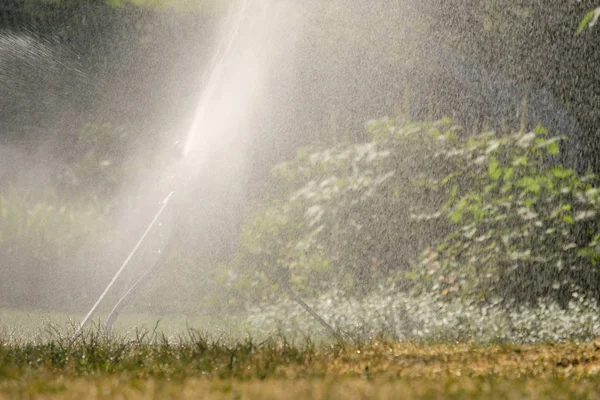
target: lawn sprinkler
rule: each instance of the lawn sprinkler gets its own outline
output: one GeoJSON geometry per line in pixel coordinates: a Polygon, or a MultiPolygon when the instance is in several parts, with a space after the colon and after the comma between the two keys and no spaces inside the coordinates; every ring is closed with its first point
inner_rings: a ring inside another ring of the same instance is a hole
{"type": "MultiPolygon", "coordinates": [[[[229,30],[223,37],[218,46],[205,88],[200,99],[183,148],[179,145],[179,154],[185,160],[192,148],[193,140],[205,121],[205,117],[210,112],[209,108],[221,81],[226,59],[234,47],[233,45],[239,35],[240,30],[247,8],[248,0],[240,0],[239,4],[233,3],[231,7],[228,19],[229,30]]],[[[131,261],[155,226],[166,208],[172,201],[175,191],[171,191],[163,201],[158,211],[138,241],[108,285],[80,324],[72,339],[77,338],[81,333],[102,301],[131,261]]],[[[110,333],[119,314],[150,275],[158,261],[143,272],[134,284],[129,288],[112,309],[105,322],[105,332],[110,333]]],[[[319,323],[323,326],[332,337],[340,339],[339,333],[330,325],[291,288],[287,283],[281,288],[319,323]]],[[[181,176],[183,171],[188,171],[184,165],[178,165],[176,171],[181,176]]]]}
{"type": "MultiPolygon", "coordinates": [[[[120,276],[128,266],[133,258],[140,249],[148,236],[156,226],[162,214],[171,202],[175,192],[171,191],[163,201],[158,211],[120,267],[107,286],[80,324],[73,337],[73,341],[80,335],[98,307],[120,276]]],[[[109,314],[105,322],[105,332],[109,335],[112,331],[114,324],[120,313],[128,303],[128,302],[142,285],[143,282],[147,279],[157,263],[153,263],[150,267],[144,271],[137,280],[125,293],[117,302],[109,314]]],[[[341,335],[328,323],[311,307],[287,284],[283,284],[282,287],[292,300],[296,302],[312,317],[325,328],[328,333],[335,339],[341,339],[341,335]]]]}

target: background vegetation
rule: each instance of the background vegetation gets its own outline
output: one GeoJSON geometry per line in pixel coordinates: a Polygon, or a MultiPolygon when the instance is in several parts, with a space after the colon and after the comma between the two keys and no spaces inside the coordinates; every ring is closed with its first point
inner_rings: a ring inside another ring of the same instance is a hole
{"type": "Polygon", "coordinates": [[[556,164],[562,142],[560,137],[552,137],[542,126],[531,132],[504,133],[486,132],[466,136],[460,127],[448,121],[432,123],[406,123],[385,119],[368,124],[373,140],[364,144],[301,152],[293,162],[282,164],[274,171],[279,180],[272,205],[257,213],[246,226],[242,249],[234,265],[234,270],[254,277],[253,284],[281,282],[294,285],[297,290],[320,293],[335,285],[357,292],[391,281],[419,292],[439,291],[442,296],[462,295],[487,301],[499,299],[533,302],[546,296],[566,305],[574,295],[597,295],[598,229],[596,217],[598,210],[598,190],[594,176],[580,177],[573,171],[556,164]]]}
{"type": "MultiPolygon", "coordinates": [[[[465,296],[485,303],[500,299],[528,304],[547,297],[565,306],[577,295],[598,299],[598,180],[598,126],[597,29],[576,32],[581,19],[594,4],[556,1],[504,6],[491,1],[389,2],[352,7],[340,2],[314,2],[281,6],[311,18],[290,57],[268,83],[283,106],[270,114],[265,106],[265,123],[247,127],[253,134],[246,181],[206,185],[217,180],[210,172],[188,185],[190,195],[173,219],[170,248],[159,236],[138,263],[140,268],[157,260],[156,249],[162,249],[163,272],[142,304],[153,304],[157,311],[196,310],[203,299],[167,300],[174,286],[188,293],[204,293],[220,307],[277,297],[280,286],[317,296],[330,289],[368,292],[393,281],[398,291],[435,293],[446,300],[465,296]],[[483,71],[495,84],[490,91],[469,87],[473,71],[483,71]],[[204,236],[197,235],[192,221],[209,220],[204,236]],[[566,118],[573,117],[580,129],[560,132],[566,118]],[[555,103],[564,111],[555,126],[551,126],[555,103]],[[244,185],[235,197],[222,187],[244,185]],[[298,71],[295,82],[287,81],[291,64],[298,71]],[[549,105],[545,115],[537,105],[549,105]],[[444,65],[460,66],[451,72],[444,65]]],[[[123,255],[136,229],[116,237],[111,229],[137,204],[142,188],[156,183],[150,172],[167,168],[171,143],[179,139],[203,84],[200,72],[208,63],[219,19],[226,7],[222,1],[11,1],[0,7],[0,27],[6,32],[23,32],[54,52],[56,64],[71,60],[63,78],[73,84],[73,93],[48,105],[30,92],[11,114],[1,114],[6,126],[0,135],[0,143],[36,158],[35,148],[58,149],[66,144],[74,151],[62,153],[51,170],[41,161],[36,170],[48,170],[49,178],[24,184],[23,172],[14,167],[1,176],[0,259],[7,286],[1,293],[2,305],[61,308],[97,291],[95,281],[71,290],[67,278],[79,274],[83,263],[113,265],[113,260],[82,248],[82,243],[120,243],[113,258],[123,255]],[[54,275],[68,300],[38,290],[33,281],[54,275]],[[34,121],[51,121],[44,127],[34,121]]],[[[111,268],[99,267],[94,276],[99,282],[110,276],[111,268]]]]}

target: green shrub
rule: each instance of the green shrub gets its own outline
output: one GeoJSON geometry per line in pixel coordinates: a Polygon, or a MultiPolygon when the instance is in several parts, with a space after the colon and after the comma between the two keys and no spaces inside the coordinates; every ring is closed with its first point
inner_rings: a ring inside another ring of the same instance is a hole
{"type": "Polygon", "coordinates": [[[504,133],[487,132],[470,135],[447,119],[431,123],[407,123],[386,118],[368,123],[370,142],[325,149],[302,149],[295,160],[280,165],[274,169],[273,201],[253,216],[244,227],[241,252],[223,275],[227,283],[241,292],[247,287],[264,288],[256,292],[264,296],[275,283],[290,284],[306,293],[321,293],[333,286],[349,290],[372,289],[384,281],[393,280],[399,288],[436,292],[444,296],[461,295],[484,300],[500,297],[520,301],[551,297],[565,304],[573,296],[585,293],[600,294],[597,286],[598,232],[595,216],[599,208],[595,177],[582,177],[556,164],[562,138],[552,137],[541,127],[532,132],[504,133]]]}
{"type": "Polygon", "coordinates": [[[365,143],[344,145],[328,149],[301,149],[294,160],[277,166],[274,170],[273,200],[268,207],[258,211],[243,228],[242,249],[234,263],[235,275],[241,271],[245,277],[239,280],[257,286],[261,283],[292,283],[296,289],[314,293],[331,287],[332,283],[343,288],[369,288],[381,281],[404,276],[418,260],[421,250],[442,237],[448,226],[437,220],[435,225],[410,219],[411,209],[417,204],[433,212],[442,204],[434,189],[424,185],[425,173],[434,169],[430,164],[429,155],[433,153],[441,137],[454,138],[457,127],[445,121],[428,124],[398,124],[396,120],[385,119],[368,123],[368,130],[372,140],[365,143]]]}
{"type": "MultiPolygon", "coordinates": [[[[429,249],[416,270],[416,281],[430,283],[429,288],[440,290],[442,294],[461,293],[485,299],[492,297],[507,297],[518,300],[533,300],[543,297],[553,297],[565,303],[579,292],[599,294],[597,264],[599,260],[597,213],[600,209],[598,190],[595,177],[581,177],[572,171],[552,163],[552,159],[557,156],[562,138],[548,136],[548,132],[541,127],[532,132],[522,132],[499,136],[491,132],[481,134],[459,141],[456,146],[441,148],[432,159],[432,163],[443,163],[451,165],[452,173],[446,176],[433,176],[429,183],[441,189],[447,202],[438,216],[453,223],[453,231],[434,249],[429,249]]],[[[425,213],[414,218],[425,218],[425,213]]]]}

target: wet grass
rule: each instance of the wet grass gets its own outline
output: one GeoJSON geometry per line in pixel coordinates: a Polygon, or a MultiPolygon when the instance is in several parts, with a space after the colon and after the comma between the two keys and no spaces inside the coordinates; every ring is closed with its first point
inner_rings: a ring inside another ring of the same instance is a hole
{"type": "MultiPolygon", "coordinates": [[[[114,331],[122,335],[135,336],[136,329],[144,329],[151,330],[154,334],[172,337],[185,333],[191,328],[201,327],[202,331],[214,336],[245,336],[251,329],[243,319],[226,316],[210,316],[202,315],[192,316],[173,314],[168,315],[124,313],[115,322],[114,331]]],[[[37,341],[55,338],[58,333],[67,334],[74,331],[85,314],[48,312],[36,310],[26,311],[0,308],[0,336],[19,341],[37,341]]],[[[90,322],[90,326],[102,326],[107,314],[100,312],[90,322]]]]}
{"type": "Polygon", "coordinates": [[[0,398],[174,398],[254,399],[277,398],[338,399],[389,398],[458,399],[481,398],[600,398],[600,345],[593,342],[528,345],[476,345],[465,343],[409,343],[378,339],[317,344],[309,338],[291,342],[280,336],[263,341],[212,339],[190,330],[185,336],[170,339],[150,331],[140,331],[137,336],[105,338],[99,331],[91,331],[74,341],[58,334],[54,339],[40,342],[9,342],[0,338],[0,398]]]}

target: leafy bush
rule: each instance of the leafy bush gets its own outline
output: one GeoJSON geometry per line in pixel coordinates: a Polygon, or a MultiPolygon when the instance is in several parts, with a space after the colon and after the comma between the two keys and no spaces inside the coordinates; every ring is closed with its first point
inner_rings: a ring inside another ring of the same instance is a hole
{"type": "Polygon", "coordinates": [[[327,288],[335,281],[336,285],[347,288],[362,288],[407,272],[418,259],[421,250],[427,245],[432,245],[436,237],[440,238],[446,229],[438,220],[435,227],[411,220],[409,211],[416,202],[433,210],[439,207],[439,198],[431,195],[431,190],[423,185],[424,173],[431,168],[427,155],[434,151],[437,136],[454,134],[456,128],[443,121],[428,125],[431,134],[419,134],[425,127],[418,124],[397,125],[392,119],[370,122],[369,130],[374,139],[366,143],[346,145],[328,149],[301,149],[295,160],[277,166],[274,170],[273,200],[269,207],[258,211],[245,226],[242,239],[242,250],[234,264],[245,272],[250,272],[252,284],[275,282],[292,283],[295,288],[307,292],[318,293],[327,288]]]}
{"type": "Polygon", "coordinates": [[[321,150],[309,149],[301,150],[295,160],[279,165],[274,171],[275,180],[273,200],[269,206],[257,212],[245,226],[241,251],[226,275],[228,285],[238,289],[277,282],[314,294],[336,287],[353,290],[370,289],[387,280],[393,280],[399,288],[436,292],[444,296],[463,295],[482,300],[500,297],[523,301],[549,296],[566,305],[571,297],[584,293],[597,293],[598,231],[594,217],[599,207],[594,177],[582,177],[556,164],[561,137],[548,137],[548,132],[541,127],[532,132],[503,133],[487,132],[468,135],[449,120],[426,123],[406,123],[386,118],[367,124],[372,141],[321,150]]]}
{"type": "Polygon", "coordinates": [[[437,248],[429,250],[417,272],[418,280],[431,282],[431,288],[441,289],[443,294],[461,292],[484,298],[507,294],[512,299],[531,300],[550,295],[564,303],[581,291],[598,294],[598,270],[596,266],[600,260],[598,242],[600,238],[596,216],[600,208],[598,189],[593,185],[594,177],[580,177],[575,173],[551,162],[552,158],[558,155],[561,137],[549,137],[545,129],[539,128],[534,131],[498,136],[493,133],[483,133],[458,142],[456,146],[441,147],[432,157],[433,163],[444,163],[452,166],[452,174],[432,178],[430,184],[441,189],[448,201],[436,217],[451,220],[454,229],[437,248]]]}

